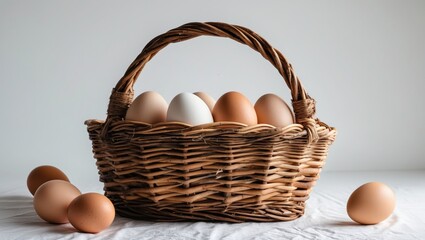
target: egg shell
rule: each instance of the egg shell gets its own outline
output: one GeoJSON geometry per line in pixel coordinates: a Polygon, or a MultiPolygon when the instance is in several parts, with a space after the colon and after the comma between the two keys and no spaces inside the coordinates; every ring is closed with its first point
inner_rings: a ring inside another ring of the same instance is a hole
{"type": "Polygon", "coordinates": [[[153,91],[148,91],[141,94],[136,98],[134,100],[127,111],[125,119],[131,121],[135,121],[153,124],[165,121],[168,105],[164,98],[158,93],[153,91]]]}
{"type": "Polygon", "coordinates": [[[242,123],[248,125],[257,125],[257,116],[254,108],[248,98],[240,93],[232,91],[233,92],[228,92],[221,96],[217,101],[213,109],[213,113],[214,121],[219,122],[226,121],[237,122],[242,123]]]}
{"type": "Polygon", "coordinates": [[[204,92],[195,92],[194,94],[203,100],[207,105],[210,110],[211,112],[216,102],[213,98],[206,93],[204,92]]]}
{"type": "Polygon", "coordinates": [[[205,102],[194,94],[185,92],[186,93],[181,93],[175,96],[170,103],[167,113],[167,121],[172,122],[181,122],[186,123],[192,125],[199,125],[213,122],[212,114],[205,102]]]}
{"type": "Polygon", "coordinates": [[[67,210],[70,203],[77,197],[82,193],[75,186],[70,183],[66,181],[60,180],[52,180],[43,184],[39,187],[35,193],[33,201],[34,208],[39,217],[46,221],[50,223],[58,223],[56,224],[68,223],[67,210]]]}
{"type": "Polygon", "coordinates": [[[356,222],[363,224],[376,224],[384,220],[389,217],[392,213],[395,207],[395,196],[393,191],[386,185],[382,183],[376,182],[371,182],[363,185],[356,189],[351,195],[347,203],[347,212],[350,218],[356,222]]]}
{"type": "Polygon", "coordinates": [[[290,108],[283,99],[276,95],[269,93],[271,94],[266,94],[260,97],[255,104],[254,107],[255,108],[258,120],[258,123],[270,124],[276,127],[285,127],[289,125],[294,123],[294,117],[293,113],[290,108]]]}
{"type": "Polygon", "coordinates": [[[37,189],[43,184],[51,180],[60,180],[69,181],[68,177],[59,169],[55,167],[48,165],[45,165],[37,167],[31,171],[27,178],[27,186],[32,195],[34,195],[37,189]]]}
{"type": "Polygon", "coordinates": [[[115,209],[111,201],[106,197],[98,193],[87,193],[81,195],[73,200],[70,205],[68,209],[68,217],[71,224],[78,230],[82,232],[93,233],[97,233],[109,227],[112,223],[115,217],[115,209]]]}

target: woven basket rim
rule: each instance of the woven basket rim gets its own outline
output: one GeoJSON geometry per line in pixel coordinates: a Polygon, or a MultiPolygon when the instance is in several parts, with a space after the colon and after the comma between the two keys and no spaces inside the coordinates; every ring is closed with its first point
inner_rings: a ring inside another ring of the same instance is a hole
{"type": "MultiPolygon", "coordinates": [[[[191,125],[186,123],[174,121],[154,123],[154,124],[143,122],[137,121],[133,121],[122,119],[122,120],[113,122],[116,124],[123,124],[121,123],[133,124],[136,126],[150,128],[154,128],[173,125],[174,126],[178,126],[184,129],[189,129],[193,130],[213,128],[218,128],[221,126],[225,126],[226,129],[239,130],[244,130],[258,127],[267,128],[274,131],[279,132],[283,132],[287,129],[295,126],[303,128],[303,124],[295,123],[291,124],[284,127],[278,127],[268,124],[262,123],[248,126],[248,125],[242,123],[229,121],[225,121],[215,122],[198,125],[191,125]],[[233,128],[229,128],[229,126],[236,126],[233,128]]],[[[93,119],[87,119],[83,124],[87,126],[94,124],[105,124],[107,120],[93,119]]],[[[321,120],[316,119],[316,123],[319,127],[323,127],[327,128],[331,131],[336,131],[336,128],[330,126],[325,123],[320,121],[321,120]]]]}
{"type": "MultiPolygon", "coordinates": [[[[236,122],[216,122],[194,126],[180,122],[164,122],[152,124],[142,122],[121,120],[122,121],[116,121],[110,124],[109,129],[114,129],[115,127],[119,127],[123,125],[130,126],[134,129],[138,129],[138,131],[143,131],[148,129],[154,132],[153,134],[157,134],[155,130],[160,129],[166,130],[170,134],[178,134],[193,138],[197,136],[202,138],[202,135],[214,132],[217,134],[241,134],[245,136],[253,136],[257,137],[264,136],[264,137],[274,135],[282,134],[285,139],[294,139],[303,136],[308,135],[308,132],[303,125],[295,123],[284,127],[277,127],[267,124],[258,124],[251,126],[236,122]],[[296,134],[292,133],[296,129],[296,134]]],[[[326,133],[336,134],[336,129],[327,125],[319,120],[316,120],[316,131],[318,132],[318,136],[323,134],[323,130],[327,130],[326,133]]],[[[102,126],[105,124],[105,120],[90,119],[84,122],[85,125],[89,127],[95,125],[102,126]]]]}

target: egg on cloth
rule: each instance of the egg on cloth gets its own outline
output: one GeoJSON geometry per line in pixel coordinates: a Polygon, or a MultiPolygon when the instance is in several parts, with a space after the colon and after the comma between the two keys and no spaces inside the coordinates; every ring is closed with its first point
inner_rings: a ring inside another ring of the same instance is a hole
{"type": "Polygon", "coordinates": [[[134,100],[131,104],[126,114],[125,119],[131,121],[135,121],[153,124],[160,122],[165,122],[168,105],[164,98],[158,93],[153,91],[148,91],[141,94],[136,98],[134,100]]]}
{"type": "Polygon", "coordinates": [[[43,184],[51,180],[63,180],[69,182],[69,180],[67,176],[59,169],[55,167],[47,165],[37,167],[31,171],[27,178],[27,186],[32,195],[34,195],[37,189],[43,184]]]}
{"type": "Polygon", "coordinates": [[[111,225],[115,217],[115,209],[111,201],[106,197],[98,193],[86,193],[79,196],[72,201],[69,206],[68,211],[68,217],[71,224],[78,230],[82,232],[93,233],[97,233],[105,229],[111,225]]]}
{"type": "Polygon", "coordinates": [[[198,125],[205,124],[213,122],[213,118],[211,112],[206,103],[202,99],[195,95],[191,93],[184,92],[177,95],[173,98],[169,105],[167,113],[167,122],[181,122],[192,125],[198,125]]]}
{"type": "Polygon", "coordinates": [[[46,221],[50,223],[54,223],[59,224],[68,223],[67,211],[70,203],[77,197],[81,194],[80,190],[70,183],[66,181],[60,180],[52,180],[43,184],[39,187],[35,193],[33,201],[34,208],[39,217],[46,221]]]}
{"type": "Polygon", "coordinates": [[[294,117],[293,113],[290,108],[283,99],[278,96],[274,94],[269,93],[262,96],[258,99],[254,106],[258,119],[258,123],[263,123],[272,125],[276,127],[285,127],[289,125],[294,123],[294,117]]]}
{"type": "Polygon", "coordinates": [[[347,212],[350,218],[356,222],[367,225],[376,224],[384,220],[389,217],[392,213],[395,207],[395,197],[394,193],[391,188],[384,184],[379,182],[371,182],[363,185],[356,189],[351,195],[347,203],[347,212]]]}
{"type": "Polygon", "coordinates": [[[248,126],[257,124],[257,115],[254,108],[248,98],[247,98],[242,94],[238,92],[231,91],[226,93],[219,98],[216,103],[213,109],[212,114],[213,112],[214,121],[219,122],[225,121],[236,122],[242,123],[248,125],[248,126]]]}

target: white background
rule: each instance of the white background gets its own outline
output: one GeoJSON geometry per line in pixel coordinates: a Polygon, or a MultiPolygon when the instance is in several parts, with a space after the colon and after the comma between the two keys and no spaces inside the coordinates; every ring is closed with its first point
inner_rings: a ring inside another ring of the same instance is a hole
{"type": "MultiPolygon", "coordinates": [[[[191,21],[221,21],[245,26],[259,33],[286,56],[293,65],[310,95],[317,100],[317,117],[338,129],[337,141],[331,147],[324,171],[425,169],[424,127],[425,85],[425,1],[413,1],[213,1],[32,1],[0,0],[0,178],[3,182],[12,176],[25,179],[30,170],[38,165],[49,164],[59,167],[74,181],[97,181],[97,172],[84,122],[90,118],[105,119],[109,93],[129,65],[149,40],[170,29],[191,21]]],[[[204,37],[167,47],[148,64],[136,84],[136,94],[152,89],[161,93],[167,101],[180,92],[206,91],[215,98],[230,90],[241,91],[253,101],[265,93],[274,92],[289,101],[289,92],[276,70],[256,52],[231,40],[204,37]]]]}

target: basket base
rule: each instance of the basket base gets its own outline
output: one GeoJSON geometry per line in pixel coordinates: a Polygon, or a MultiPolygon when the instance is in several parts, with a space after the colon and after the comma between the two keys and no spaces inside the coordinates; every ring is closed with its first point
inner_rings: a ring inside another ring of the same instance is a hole
{"type": "Polygon", "coordinates": [[[252,222],[270,222],[291,221],[297,219],[303,215],[305,204],[304,202],[300,202],[295,208],[291,206],[292,209],[277,208],[271,209],[272,208],[260,209],[245,209],[221,210],[190,211],[191,207],[183,208],[180,206],[176,206],[175,209],[169,208],[160,209],[153,207],[141,207],[133,206],[135,207],[128,206],[116,205],[117,214],[123,217],[134,219],[150,221],[171,222],[191,222],[195,221],[212,222],[227,222],[231,223],[252,222]]]}

